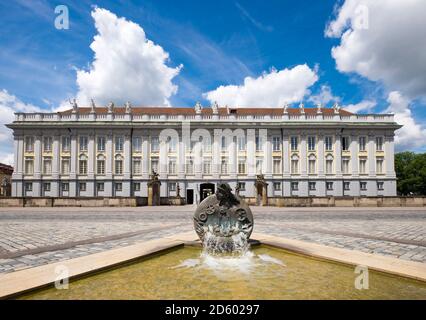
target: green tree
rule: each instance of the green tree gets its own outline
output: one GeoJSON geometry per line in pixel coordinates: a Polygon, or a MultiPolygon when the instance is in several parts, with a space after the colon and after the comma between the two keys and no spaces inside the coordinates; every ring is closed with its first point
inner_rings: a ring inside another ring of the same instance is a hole
{"type": "Polygon", "coordinates": [[[402,152],[395,155],[395,169],[397,177],[397,189],[399,194],[404,195],[416,194],[417,195],[426,195],[426,153],[422,154],[418,154],[411,152],[402,152]]]}

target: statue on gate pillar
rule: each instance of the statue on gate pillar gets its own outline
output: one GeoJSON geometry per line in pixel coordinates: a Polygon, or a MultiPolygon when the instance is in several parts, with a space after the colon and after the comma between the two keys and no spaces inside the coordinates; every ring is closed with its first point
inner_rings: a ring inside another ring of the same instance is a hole
{"type": "Polygon", "coordinates": [[[268,203],[267,187],[268,185],[266,182],[263,174],[259,174],[256,176],[255,187],[256,187],[257,203],[259,205],[266,206],[268,203]]]}
{"type": "Polygon", "coordinates": [[[160,190],[161,182],[159,181],[159,177],[158,173],[153,170],[150,176],[150,180],[148,182],[148,206],[155,206],[160,205],[160,190]]]}

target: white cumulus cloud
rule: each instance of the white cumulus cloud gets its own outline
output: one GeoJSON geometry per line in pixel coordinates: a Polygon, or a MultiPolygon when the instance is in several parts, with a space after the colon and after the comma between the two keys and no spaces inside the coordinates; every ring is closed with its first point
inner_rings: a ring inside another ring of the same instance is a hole
{"type": "Polygon", "coordinates": [[[5,125],[13,122],[14,120],[14,112],[41,112],[41,109],[31,104],[27,104],[23,102],[15,96],[11,94],[3,88],[0,92],[0,112],[1,116],[0,121],[0,162],[7,164],[13,164],[13,139],[12,130],[8,129],[5,125]]]}
{"type": "Polygon", "coordinates": [[[343,106],[344,109],[350,112],[355,113],[359,113],[363,112],[366,113],[371,112],[376,105],[376,101],[370,100],[364,100],[356,104],[351,104],[343,106]]]}
{"type": "Polygon", "coordinates": [[[221,105],[225,105],[241,107],[276,107],[281,106],[285,103],[291,103],[301,101],[306,95],[310,93],[309,87],[313,85],[318,79],[316,71],[305,65],[298,65],[290,69],[287,68],[279,71],[273,69],[268,73],[264,73],[257,78],[246,77],[242,85],[225,85],[220,86],[214,90],[204,93],[204,97],[212,103],[216,101],[221,105]]]}
{"type": "Polygon", "coordinates": [[[422,0],[346,0],[338,10],[336,18],[328,24],[325,32],[326,36],[340,38],[340,44],[332,48],[332,55],[336,62],[337,69],[342,72],[354,72],[374,81],[380,81],[391,90],[398,90],[411,99],[418,97],[426,98],[426,21],[425,17],[426,7],[426,1],[422,0]]]}
{"type": "Polygon", "coordinates": [[[88,70],[77,70],[77,84],[79,88],[77,99],[80,104],[87,104],[92,97],[98,105],[106,105],[110,100],[117,104],[123,104],[128,100],[134,104],[160,106],[170,105],[169,98],[177,92],[177,86],[172,83],[173,78],[179,73],[181,66],[174,68],[167,66],[169,55],[161,46],[155,44],[147,38],[143,28],[134,22],[118,17],[113,13],[105,9],[95,8],[92,12],[97,34],[90,46],[94,53],[94,59],[88,70]]]}
{"type": "Polygon", "coordinates": [[[310,96],[308,100],[316,104],[320,103],[321,104],[325,107],[327,103],[334,102],[338,102],[340,101],[340,97],[336,96],[333,95],[330,86],[326,85],[322,85],[320,90],[319,93],[310,96]]]}
{"type": "Polygon", "coordinates": [[[384,111],[387,113],[393,113],[397,123],[403,125],[403,127],[396,131],[396,136],[395,140],[398,150],[405,150],[407,149],[421,147],[425,145],[426,134],[426,130],[421,125],[417,124],[412,116],[409,106],[410,101],[399,92],[397,91],[392,91],[389,95],[387,100],[389,104],[388,108],[384,111]]]}

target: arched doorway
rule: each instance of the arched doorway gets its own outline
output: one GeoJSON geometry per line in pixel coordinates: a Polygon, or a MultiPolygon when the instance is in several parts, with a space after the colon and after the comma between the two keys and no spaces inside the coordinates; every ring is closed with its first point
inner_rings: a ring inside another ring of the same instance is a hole
{"type": "Polygon", "coordinates": [[[215,193],[215,184],[211,183],[204,183],[200,184],[200,202],[202,201],[209,196],[215,193]]]}

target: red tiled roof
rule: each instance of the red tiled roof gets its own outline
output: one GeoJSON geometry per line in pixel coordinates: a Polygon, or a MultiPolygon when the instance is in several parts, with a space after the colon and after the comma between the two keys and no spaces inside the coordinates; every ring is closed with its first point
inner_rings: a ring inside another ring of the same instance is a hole
{"type": "MultiPolygon", "coordinates": [[[[195,115],[195,109],[188,107],[132,107],[130,112],[134,115],[141,115],[145,114],[152,115],[160,115],[164,114],[169,115],[195,115]]],[[[283,115],[283,108],[219,108],[219,115],[227,115],[229,110],[235,110],[234,114],[241,115],[283,115]]],[[[87,107],[78,107],[78,114],[88,114],[91,112],[91,108],[87,107]]],[[[96,107],[95,110],[96,114],[108,114],[108,108],[104,107],[96,107]]],[[[300,108],[287,108],[289,115],[296,115],[301,113],[300,108]]],[[[114,107],[113,112],[116,114],[125,114],[125,107],[114,107]]],[[[317,113],[317,108],[305,108],[304,110],[305,114],[312,115],[317,113]]],[[[330,108],[321,108],[322,113],[326,115],[332,115],[335,111],[330,108]]],[[[212,108],[202,108],[202,114],[207,115],[212,115],[212,108]]],[[[340,115],[351,115],[354,113],[341,109],[340,110],[340,115]]],[[[63,114],[72,114],[72,109],[71,109],[58,113],[63,114]]]]}

